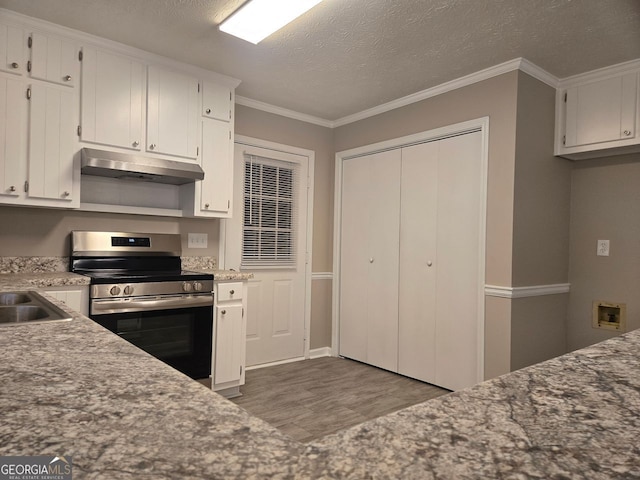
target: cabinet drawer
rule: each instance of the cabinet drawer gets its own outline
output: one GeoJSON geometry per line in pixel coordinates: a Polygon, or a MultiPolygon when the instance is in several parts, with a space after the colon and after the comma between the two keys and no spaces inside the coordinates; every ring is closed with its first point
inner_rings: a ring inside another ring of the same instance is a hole
{"type": "Polygon", "coordinates": [[[243,289],[242,282],[231,282],[229,283],[221,283],[217,285],[217,296],[216,301],[221,302],[233,300],[242,300],[243,289]]]}

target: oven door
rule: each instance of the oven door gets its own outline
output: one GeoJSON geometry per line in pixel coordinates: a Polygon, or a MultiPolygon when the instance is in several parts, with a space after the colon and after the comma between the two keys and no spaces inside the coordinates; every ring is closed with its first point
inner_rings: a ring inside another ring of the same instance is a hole
{"type": "Polygon", "coordinates": [[[211,371],[213,306],[177,308],[170,309],[94,315],[89,316],[96,322],[169,365],[194,379],[209,378],[211,371]]]}

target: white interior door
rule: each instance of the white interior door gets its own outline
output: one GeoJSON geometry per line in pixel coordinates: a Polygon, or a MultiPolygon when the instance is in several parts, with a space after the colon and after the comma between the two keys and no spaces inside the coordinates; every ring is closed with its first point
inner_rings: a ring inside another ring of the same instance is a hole
{"type": "Polygon", "coordinates": [[[310,159],[306,156],[236,143],[234,154],[234,205],[238,206],[233,218],[225,221],[225,267],[254,274],[248,285],[246,366],[252,366],[301,357],[305,354],[305,320],[307,296],[307,231],[307,214],[310,159]]]}
{"type": "Polygon", "coordinates": [[[347,160],[342,165],[342,187],[340,297],[340,355],[393,371],[397,371],[398,343],[398,274],[400,183],[400,150],[396,149],[347,160]]]}

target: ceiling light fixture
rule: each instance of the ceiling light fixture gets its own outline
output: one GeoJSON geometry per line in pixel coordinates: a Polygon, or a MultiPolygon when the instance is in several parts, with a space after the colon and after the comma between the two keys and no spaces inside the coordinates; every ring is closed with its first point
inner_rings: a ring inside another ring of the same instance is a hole
{"type": "Polygon", "coordinates": [[[273,33],[286,25],[322,1],[318,0],[250,0],[219,25],[219,30],[225,32],[250,42],[256,44],[273,33]]]}

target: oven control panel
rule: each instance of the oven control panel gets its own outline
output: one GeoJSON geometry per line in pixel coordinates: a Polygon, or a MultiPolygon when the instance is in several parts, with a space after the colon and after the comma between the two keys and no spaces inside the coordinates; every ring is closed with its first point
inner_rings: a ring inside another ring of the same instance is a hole
{"type": "Polygon", "coordinates": [[[213,280],[199,280],[197,281],[173,281],[151,282],[144,282],[132,284],[99,284],[91,286],[91,299],[108,298],[119,298],[136,296],[169,295],[199,293],[209,293],[213,291],[213,280]]]}

